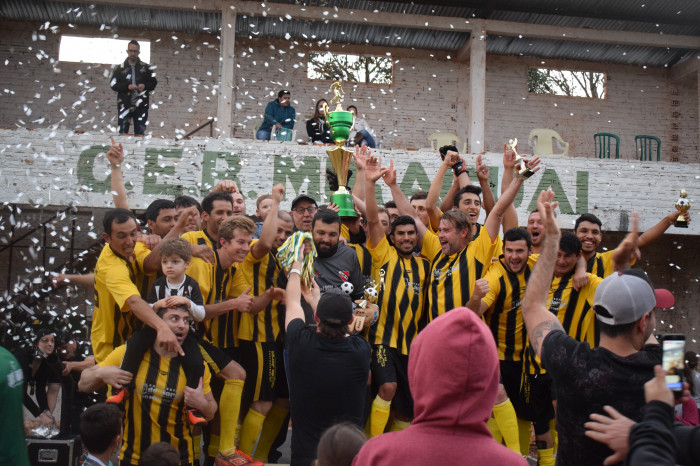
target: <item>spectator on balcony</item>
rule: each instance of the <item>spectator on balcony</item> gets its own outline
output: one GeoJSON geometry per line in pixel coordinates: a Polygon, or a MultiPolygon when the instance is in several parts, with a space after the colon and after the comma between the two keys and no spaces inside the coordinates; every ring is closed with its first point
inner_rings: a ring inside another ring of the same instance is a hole
{"type": "Polygon", "coordinates": [[[323,144],[329,144],[333,142],[330,133],[330,128],[324,117],[323,108],[324,104],[328,105],[326,99],[319,99],[316,103],[313,115],[311,119],[307,120],[306,125],[307,133],[312,143],[323,144]]]}
{"type": "Polygon", "coordinates": [[[291,140],[291,134],[295,124],[296,113],[294,108],[290,104],[290,90],[280,90],[278,93],[278,98],[268,103],[265,110],[264,120],[257,132],[256,139],[261,140],[270,140],[272,131],[288,130],[284,132],[290,134],[287,140],[291,140]]]}
{"type": "Polygon", "coordinates": [[[132,40],[128,43],[127,50],[128,57],[123,63],[117,66],[110,77],[110,87],[117,93],[118,103],[118,116],[119,134],[125,134],[129,132],[130,120],[134,121],[134,135],[144,135],[148,119],[149,99],[149,93],[155,89],[157,81],[150,65],[139,60],[140,46],[136,40],[132,40]]]}
{"type": "Polygon", "coordinates": [[[355,115],[355,120],[353,128],[348,139],[348,145],[352,146],[357,145],[366,145],[370,148],[376,148],[375,137],[374,131],[369,126],[365,119],[358,115],[357,106],[351,105],[346,108],[355,115]]]}

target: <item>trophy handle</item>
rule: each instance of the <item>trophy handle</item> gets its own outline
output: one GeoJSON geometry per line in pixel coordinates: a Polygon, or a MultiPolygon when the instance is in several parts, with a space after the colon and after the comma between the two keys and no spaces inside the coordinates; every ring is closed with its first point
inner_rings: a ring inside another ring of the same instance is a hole
{"type": "Polygon", "coordinates": [[[328,119],[328,104],[325,102],[324,101],[322,108],[322,112],[326,120],[328,119]]]}

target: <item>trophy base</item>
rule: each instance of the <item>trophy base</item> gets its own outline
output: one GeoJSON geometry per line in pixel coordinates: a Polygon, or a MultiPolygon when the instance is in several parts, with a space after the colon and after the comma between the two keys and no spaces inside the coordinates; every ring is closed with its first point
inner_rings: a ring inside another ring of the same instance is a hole
{"type": "Polygon", "coordinates": [[[688,228],[688,222],[684,220],[676,220],[675,225],[675,227],[680,228],[688,228]]]}
{"type": "Polygon", "coordinates": [[[345,190],[343,186],[339,190],[332,194],[331,199],[332,202],[337,205],[340,209],[338,213],[340,217],[351,217],[355,218],[359,216],[358,215],[354,208],[353,200],[352,199],[352,195],[345,190]]]}

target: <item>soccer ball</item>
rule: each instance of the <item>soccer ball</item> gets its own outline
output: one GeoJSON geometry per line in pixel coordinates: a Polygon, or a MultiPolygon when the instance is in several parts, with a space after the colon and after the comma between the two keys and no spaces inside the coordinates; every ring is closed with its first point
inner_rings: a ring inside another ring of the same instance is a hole
{"type": "Polygon", "coordinates": [[[342,291],[349,295],[354,291],[354,287],[352,283],[350,282],[343,282],[340,288],[342,291]]]}
{"type": "Polygon", "coordinates": [[[364,290],[364,295],[366,300],[377,303],[376,302],[376,301],[378,297],[378,293],[375,287],[369,287],[364,290]]]}

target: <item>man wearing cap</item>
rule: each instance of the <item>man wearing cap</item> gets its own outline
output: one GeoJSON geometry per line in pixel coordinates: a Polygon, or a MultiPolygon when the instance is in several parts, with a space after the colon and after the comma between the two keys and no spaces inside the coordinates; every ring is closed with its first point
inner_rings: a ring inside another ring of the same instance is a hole
{"type": "MultiPolygon", "coordinates": [[[[655,324],[654,307],[672,307],[673,298],[668,291],[654,289],[645,273],[638,269],[627,269],[612,274],[601,282],[596,291],[593,305],[601,332],[600,346],[592,349],[587,342],[579,342],[566,334],[557,317],[546,309],[547,297],[555,266],[560,234],[553,211],[558,203],[552,202],[555,193],[549,190],[540,193],[537,204],[545,226],[545,235],[542,253],[528,283],[522,306],[523,317],[532,346],[551,376],[558,394],[557,413],[559,436],[558,465],[581,465],[600,464],[613,453],[608,447],[585,436],[584,424],[592,413],[604,413],[603,406],[610,405],[629,418],[639,420],[645,403],[643,384],[654,376],[654,365],[661,364],[661,349],[652,333],[655,324]]],[[[633,230],[618,247],[614,265],[617,270],[624,269],[637,251],[636,221],[633,230]]]]}
{"type": "Polygon", "coordinates": [[[316,448],[323,431],[338,422],[349,421],[361,427],[364,405],[366,385],[368,381],[371,351],[369,343],[361,336],[347,336],[347,329],[352,317],[352,303],[349,297],[340,290],[332,289],[320,294],[319,286],[315,284],[311,290],[304,289],[304,298],[315,311],[314,318],[317,328],[305,324],[305,318],[300,301],[302,293],[301,282],[301,261],[295,261],[288,273],[288,284],[286,290],[286,313],[285,318],[286,338],[289,354],[289,388],[291,396],[292,438],[292,452],[291,465],[311,465],[316,455],[316,448]]]}
{"type": "Polygon", "coordinates": [[[290,215],[291,213],[294,223],[295,231],[311,232],[313,219],[318,207],[317,203],[315,199],[306,194],[300,194],[292,201],[290,215]]]}
{"type": "MultiPolygon", "coordinates": [[[[278,98],[268,103],[265,110],[264,119],[262,124],[258,130],[256,135],[256,139],[261,140],[270,140],[272,131],[278,131],[285,128],[291,135],[291,131],[294,127],[296,115],[295,109],[290,104],[290,90],[280,90],[278,93],[278,98]]],[[[285,140],[291,140],[291,137],[287,139],[285,140]]]]}

